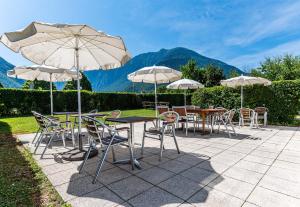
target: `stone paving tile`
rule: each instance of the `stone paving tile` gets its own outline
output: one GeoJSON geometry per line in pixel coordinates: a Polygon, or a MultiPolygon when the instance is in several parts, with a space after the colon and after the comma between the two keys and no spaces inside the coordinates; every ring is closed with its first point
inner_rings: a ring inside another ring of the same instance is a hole
{"type": "Polygon", "coordinates": [[[280,160],[276,160],[272,166],[275,167],[277,167],[291,170],[295,171],[299,171],[300,173],[300,164],[289,162],[280,160]]]}
{"type": "Polygon", "coordinates": [[[145,192],[133,198],[128,201],[132,206],[137,207],[146,207],[144,206],[151,207],[159,207],[157,206],[172,207],[179,206],[180,204],[184,202],[184,201],[161,189],[156,187],[153,187],[145,192]]]}
{"type": "Polygon", "coordinates": [[[245,200],[251,192],[255,186],[255,185],[240,181],[232,178],[219,176],[214,180],[207,185],[210,187],[216,189],[223,192],[239,198],[243,200],[245,200]]]}
{"type": "Polygon", "coordinates": [[[255,156],[260,157],[264,157],[273,159],[277,157],[278,153],[263,151],[258,150],[255,150],[249,154],[255,156]]]}
{"type": "MultiPolygon", "coordinates": [[[[96,170],[98,166],[98,162],[91,162],[93,163],[86,164],[83,169],[82,171],[84,171],[89,174],[93,176],[95,175],[96,170]]],[[[101,169],[101,173],[105,171],[116,167],[117,166],[110,164],[112,163],[106,162],[104,162],[104,164],[101,169]]],[[[80,166],[77,166],[78,170],[79,170],[80,166]]]]}
{"type": "Polygon", "coordinates": [[[57,186],[56,185],[56,189],[61,196],[65,201],[69,201],[70,200],[81,196],[88,193],[96,190],[102,187],[103,186],[102,184],[98,182],[94,184],[92,184],[92,177],[90,176],[86,176],[61,185],[57,186]]]}
{"type": "Polygon", "coordinates": [[[98,177],[97,180],[101,182],[102,183],[107,185],[111,183],[128,177],[132,175],[128,172],[119,168],[116,167],[102,172],[101,173],[98,177]]]}
{"type": "Polygon", "coordinates": [[[239,207],[243,204],[243,200],[241,200],[237,198],[209,187],[205,187],[201,189],[201,190],[188,200],[188,202],[195,206],[204,207],[212,207],[216,206],[221,207],[239,207]]]}
{"type": "Polygon", "coordinates": [[[111,191],[105,187],[103,187],[99,189],[90,193],[84,195],[84,196],[76,198],[69,201],[69,202],[72,206],[73,207],[100,207],[98,206],[105,207],[109,207],[116,206],[116,205],[124,203],[124,201],[111,191]]]}
{"type": "Polygon", "coordinates": [[[52,174],[66,170],[73,168],[74,168],[74,166],[71,162],[69,163],[64,164],[59,163],[51,165],[50,165],[43,167],[43,172],[48,176],[52,174]]]}
{"type": "Polygon", "coordinates": [[[284,179],[294,182],[300,182],[300,178],[299,173],[298,171],[285,169],[284,168],[274,167],[273,166],[268,170],[267,175],[284,179]]]}
{"type": "Polygon", "coordinates": [[[155,166],[148,164],[148,163],[141,160],[139,160],[140,166],[141,164],[142,169],[136,169],[132,170],[132,166],[129,164],[119,164],[115,165],[122,169],[127,171],[128,172],[132,174],[136,174],[142,172],[151,168],[155,166]]]}
{"type": "Polygon", "coordinates": [[[176,159],[176,161],[179,161],[185,163],[189,165],[196,165],[204,161],[209,159],[209,157],[205,156],[201,156],[189,154],[182,156],[176,159]]]}
{"type": "Polygon", "coordinates": [[[86,172],[82,172],[80,175],[76,167],[73,168],[69,169],[52,174],[48,176],[48,178],[52,184],[53,185],[55,186],[60,185],[64,183],[66,183],[74,180],[88,175],[86,172]]]}
{"type": "Polygon", "coordinates": [[[154,167],[147,170],[140,172],[142,173],[138,173],[135,175],[155,185],[173,176],[175,174],[162,168],[154,167]]]}
{"type": "Polygon", "coordinates": [[[248,155],[241,160],[245,160],[251,162],[258,163],[266,165],[271,165],[273,163],[274,159],[269,158],[259,157],[251,155],[248,155]]]}
{"type": "Polygon", "coordinates": [[[233,178],[238,180],[247,182],[251,184],[257,184],[261,178],[262,178],[263,174],[252,171],[247,170],[245,169],[234,167],[232,167],[223,173],[223,175],[233,178]]]}
{"type": "Polygon", "coordinates": [[[279,160],[286,161],[294,163],[300,164],[300,157],[295,157],[284,155],[282,155],[280,154],[277,159],[279,160]]]}
{"type": "Polygon", "coordinates": [[[257,205],[247,202],[246,202],[241,206],[244,207],[259,207],[257,205]]]}
{"type": "Polygon", "coordinates": [[[298,182],[294,182],[283,179],[278,178],[270,176],[264,176],[262,180],[259,182],[259,186],[278,192],[295,197],[300,199],[300,183],[298,182]]]}
{"type": "Polygon", "coordinates": [[[255,204],[259,206],[268,207],[278,207],[280,206],[285,207],[289,206],[290,207],[299,207],[300,205],[300,200],[283,194],[266,189],[259,187],[257,187],[251,194],[247,200],[248,201],[255,204]]]}
{"type": "Polygon", "coordinates": [[[169,160],[170,160],[170,159],[163,156],[160,162],[159,157],[158,155],[154,155],[149,157],[143,158],[143,162],[144,161],[151,165],[158,165],[169,160]]]}
{"type": "Polygon", "coordinates": [[[264,174],[268,169],[269,167],[270,166],[258,163],[251,162],[243,160],[240,161],[235,164],[235,167],[241,168],[256,172],[264,174]]]}
{"type": "Polygon", "coordinates": [[[176,176],[171,178],[159,184],[158,186],[167,191],[179,197],[184,200],[188,199],[191,196],[196,192],[202,188],[203,188],[203,185],[197,183],[180,175],[178,175],[176,176]]]}
{"type": "Polygon", "coordinates": [[[107,187],[121,197],[122,199],[127,200],[143,192],[152,187],[154,186],[147,182],[135,176],[131,176],[127,178],[117,182],[111,184],[107,187]]]}
{"type": "Polygon", "coordinates": [[[218,174],[211,171],[210,171],[195,167],[192,168],[187,170],[179,174],[194,181],[198,184],[206,185],[207,184],[217,177],[218,177],[218,174]]]}
{"type": "Polygon", "coordinates": [[[201,163],[196,166],[196,167],[211,171],[219,174],[223,173],[224,171],[230,167],[231,166],[226,164],[228,163],[221,163],[213,161],[205,161],[201,163]]]}
{"type": "Polygon", "coordinates": [[[191,167],[192,165],[187,164],[176,160],[172,160],[165,162],[159,165],[158,166],[158,167],[171,171],[175,173],[179,173],[191,167]]]}

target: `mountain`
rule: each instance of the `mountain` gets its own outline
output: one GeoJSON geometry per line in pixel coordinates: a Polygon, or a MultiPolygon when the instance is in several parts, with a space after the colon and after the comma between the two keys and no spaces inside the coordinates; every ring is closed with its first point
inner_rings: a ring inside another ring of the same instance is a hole
{"type": "Polygon", "coordinates": [[[7,71],[15,67],[15,66],[5,60],[1,57],[0,58],[0,82],[4,87],[9,88],[17,88],[21,87],[21,86],[24,81],[22,80],[7,77],[6,72],[7,74],[7,71]]]}
{"type": "MultiPolygon", "coordinates": [[[[224,71],[225,76],[228,76],[231,70],[236,70],[240,74],[244,73],[242,71],[235,67],[218,60],[209,58],[199,54],[197,52],[181,47],[170,49],[162,49],[157,52],[151,52],[138,55],[134,57],[126,64],[124,66],[117,69],[105,71],[101,70],[93,71],[89,71],[85,72],[88,78],[91,82],[94,91],[132,91],[133,87],[137,90],[137,88],[142,88],[141,84],[134,84],[127,80],[127,75],[143,67],[147,66],[158,65],[162,65],[170,67],[179,70],[180,66],[186,64],[190,59],[194,59],[200,67],[207,66],[205,65],[212,64],[218,66],[224,71]]],[[[144,86],[148,89],[154,87],[150,85],[144,86]]]]}

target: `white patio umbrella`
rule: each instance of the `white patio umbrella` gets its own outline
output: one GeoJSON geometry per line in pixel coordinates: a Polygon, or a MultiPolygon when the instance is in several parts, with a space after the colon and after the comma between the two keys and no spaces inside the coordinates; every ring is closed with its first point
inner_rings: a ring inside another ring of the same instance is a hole
{"type": "Polygon", "coordinates": [[[243,87],[249,85],[253,85],[258,84],[268,86],[266,85],[271,85],[271,81],[268,80],[264,78],[258,77],[244,76],[242,75],[240,76],[221,81],[221,85],[231,87],[241,87],[241,109],[243,106],[243,87]]]}
{"type": "MultiPolygon", "coordinates": [[[[80,70],[91,70],[100,69],[107,70],[122,66],[124,64],[131,58],[121,37],[111,36],[103,32],[98,31],[86,25],[53,24],[34,22],[24,29],[19,31],[6,33],[1,36],[1,41],[9,48],[15,52],[20,52],[24,57],[37,64],[42,65],[48,65],[59,68],[76,69],[78,77],[79,77],[80,70]]],[[[80,80],[78,78],[77,85],[78,94],[79,136],[81,132],[81,108],[80,85],[80,80]]],[[[79,138],[79,148],[82,152],[82,140],[80,135],[79,138]]]]}
{"type": "Polygon", "coordinates": [[[184,103],[186,106],[186,91],[189,89],[193,89],[204,88],[204,85],[196,81],[189,79],[181,79],[179,80],[178,80],[172,83],[167,86],[168,89],[181,89],[185,90],[184,97],[184,103]]]}
{"type": "Polygon", "coordinates": [[[151,66],[149,67],[145,67],[134,72],[128,75],[127,77],[130,81],[135,82],[151,83],[154,84],[155,90],[155,104],[156,116],[158,115],[157,112],[157,84],[168,83],[175,81],[181,78],[182,74],[182,73],[176,70],[169,68],[165,66],[151,66]]]}
{"type": "MultiPolygon", "coordinates": [[[[38,80],[50,82],[50,99],[51,111],[51,115],[53,115],[53,102],[52,83],[55,82],[63,82],[73,80],[77,80],[77,72],[73,70],[63,69],[59,69],[55,67],[43,65],[33,65],[31,66],[20,66],[16,67],[12,70],[7,71],[7,76],[21,79],[35,81],[33,80],[38,80]]],[[[81,74],[79,78],[81,79],[81,74]]]]}

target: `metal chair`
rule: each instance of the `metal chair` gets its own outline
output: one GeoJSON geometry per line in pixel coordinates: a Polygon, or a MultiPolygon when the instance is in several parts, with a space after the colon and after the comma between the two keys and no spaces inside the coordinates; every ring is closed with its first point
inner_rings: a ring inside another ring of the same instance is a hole
{"type": "MultiPolygon", "coordinates": [[[[75,130],[78,126],[79,128],[79,122],[78,118],[80,117],[76,116],[73,123],[73,132],[75,135],[75,130]]],[[[93,109],[95,110],[92,110],[88,112],[89,114],[96,113],[99,111],[97,109],[93,109]]]]}
{"type": "Polygon", "coordinates": [[[87,152],[84,160],[80,167],[79,172],[80,174],[86,162],[89,157],[91,150],[96,147],[96,142],[98,139],[103,149],[102,151],[101,149],[102,155],[102,156],[96,169],[95,175],[93,180],[92,183],[95,183],[98,176],[100,175],[101,169],[103,165],[110,148],[112,149],[113,161],[116,161],[115,153],[113,147],[117,145],[124,145],[128,147],[129,149],[130,157],[132,168],[133,169],[134,169],[134,165],[133,150],[131,144],[131,143],[128,138],[129,136],[129,130],[127,133],[128,136],[126,137],[119,136],[117,131],[115,128],[108,126],[101,121],[84,115],[83,119],[84,123],[86,126],[87,132],[90,137],[91,141],[87,152]],[[107,133],[104,132],[107,131],[107,133]]]}
{"type": "Polygon", "coordinates": [[[157,106],[158,114],[161,114],[165,112],[169,111],[169,107],[167,106],[157,106]]]}
{"type": "Polygon", "coordinates": [[[240,111],[239,122],[239,126],[243,126],[245,125],[245,121],[246,121],[250,123],[250,127],[253,128],[253,126],[255,123],[255,111],[253,109],[247,108],[242,108],[238,111],[240,111]]]}
{"type": "Polygon", "coordinates": [[[179,115],[177,112],[173,111],[170,111],[160,114],[158,118],[162,121],[162,127],[156,128],[151,128],[147,129],[146,126],[146,121],[144,124],[144,129],[142,143],[141,153],[143,156],[145,140],[146,137],[160,140],[160,153],[159,160],[163,159],[162,158],[162,154],[164,149],[164,144],[163,146],[165,136],[168,135],[173,137],[177,150],[178,154],[180,154],[180,152],[176,138],[175,131],[176,123],[177,123],[179,119],[179,115]]]}
{"type": "Polygon", "coordinates": [[[40,157],[42,159],[47,149],[51,144],[55,136],[60,137],[61,137],[63,142],[63,146],[66,147],[65,138],[65,133],[71,133],[73,146],[75,146],[74,134],[73,133],[72,129],[67,127],[63,127],[61,122],[59,122],[59,120],[50,118],[42,115],[36,112],[33,113],[38,122],[41,129],[40,131],[41,133],[35,145],[35,147],[34,154],[35,154],[42,141],[46,138],[50,138],[49,139],[40,157]]]}
{"type": "Polygon", "coordinates": [[[185,125],[186,133],[186,137],[188,134],[188,123],[193,123],[194,130],[194,134],[195,134],[197,119],[194,117],[196,117],[194,113],[187,113],[186,107],[184,106],[173,106],[172,109],[173,111],[178,113],[180,118],[179,117],[178,123],[182,123],[182,125],[185,125]]]}
{"type": "Polygon", "coordinates": [[[234,126],[232,123],[232,120],[235,114],[236,110],[235,109],[231,109],[233,110],[230,110],[226,112],[219,116],[220,117],[216,120],[215,121],[216,124],[218,124],[218,132],[219,134],[220,126],[223,125],[224,125],[226,131],[228,132],[229,138],[231,138],[231,136],[230,132],[228,128],[230,126],[235,135],[237,135],[235,131],[234,126]]]}
{"type": "MultiPolygon", "coordinates": [[[[111,111],[108,115],[103,118],[104,120],[104,124],[108,125],[106,126],[111,126],[108,122],[107,124],[107,119],[110,118],[118,118],[120,117],[122,112],[120,111],[122,110],[115,110],[111,111]]],[[[121,131],[128,131],[129,129],[130,128],[125,126],[121,127],[117,127],[119,126],[115,123],[114,122],[112,126],[117,130],[117,134],[118,133],[121,131]]]]}
{"type": "Polygon", "coordinates": [[[264,107],[256,107],[254,110],[256,114],[255,115],[255,123],[257,126],[258,128],[258,120],[263,120],[264,126],[267,126],[267,122],[268,108],[264,107]]]}

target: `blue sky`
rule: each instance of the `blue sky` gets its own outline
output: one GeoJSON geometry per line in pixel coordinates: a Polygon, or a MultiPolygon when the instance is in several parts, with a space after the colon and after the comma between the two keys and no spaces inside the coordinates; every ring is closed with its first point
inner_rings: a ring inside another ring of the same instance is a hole
{"type": "MultiPolygon", "coordinates": [[[[186,47],[196,51],[203,55],[221,60],[245,70],[257,65],[266,57],[287,54],[300,55],[300,1],[294,0],[234,0],[150,0],[91,0],[87,1],[73,0],[53,0],[49,1],[43,0],[1,0],[0,33],[21,29],[33,21],[39,21],[53,23],[84,23],[112,35],[119,35],[123,37],[128,48],[133,56],[144,52],[157,51],[162,48],[171,48],[179,46],[186,47]]],[[[31,64],[19,55],[15,54],[0,44],[0,56],[16,65],[31,64]]]]}

